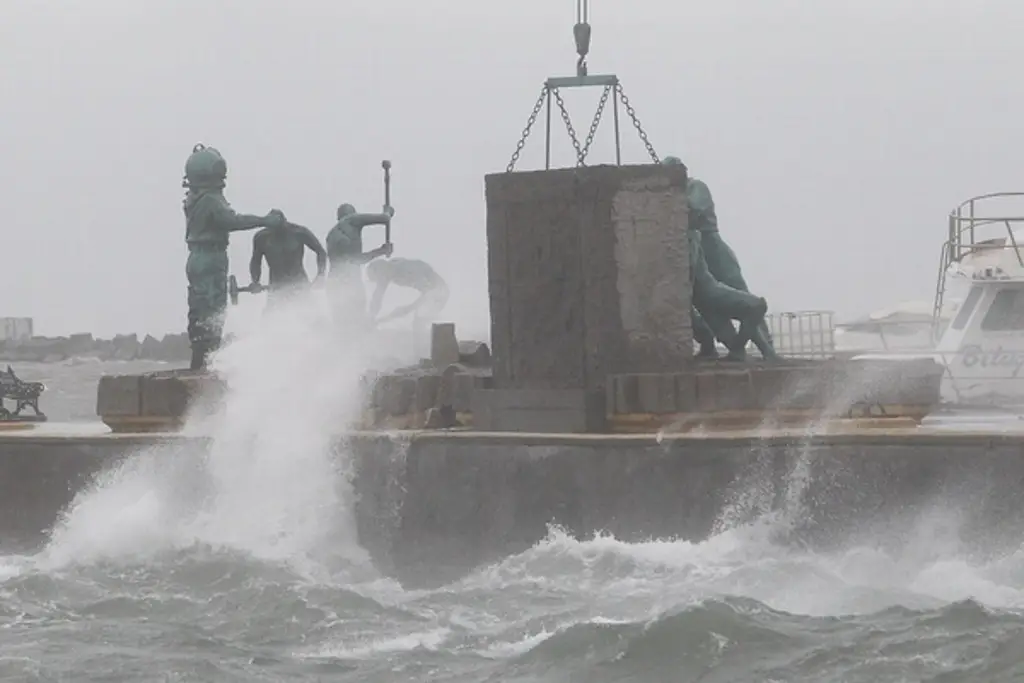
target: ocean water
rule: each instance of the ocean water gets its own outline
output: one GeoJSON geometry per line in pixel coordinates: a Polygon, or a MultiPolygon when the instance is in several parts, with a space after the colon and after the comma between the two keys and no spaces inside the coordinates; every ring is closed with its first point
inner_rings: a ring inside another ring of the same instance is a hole
{"type": "MultiPolygon", "coordinates": [[[[730,525],[725,514],[718,534],[700,544],[666,539],[632,544],[607,536],[574,539],[555,527],[534,547],[437,589],[407,590],[378,572],[355,536],[345,454],[333,453],[324,424],[352,412],[367,349],[341,335],[327,334],[314,313],[299,304],[272,317],[250,321],[216,362],[232,386],[221,413],[191,420],[215,436],[209,454],[141,452],[119,469],[106,473],[74,501],[36,554],[0,556],[0,681],[431,681],[444,682],[807,681],[1010,681],[1024,678],[1024,556],[1016,539],[1008,539],[1002,557],[975,562],[963,551],[955,524],[939,509],[921,519],[915,538],[899,546],[865,541],[822,555],[786,543],[783,531],[800,513],[800,471],[793,473],[791,504],[783,513],[730,525]],[[302,377],[306,391],[279,400],[302,377]],[[281,348],[302,348],[303,353],[275,354],[281,348]]],[[[88,420],[97,377],[111,365],[83,362],[15,368],[27,378],[43,378],[52,388],[51,414],[88,420]]]]}

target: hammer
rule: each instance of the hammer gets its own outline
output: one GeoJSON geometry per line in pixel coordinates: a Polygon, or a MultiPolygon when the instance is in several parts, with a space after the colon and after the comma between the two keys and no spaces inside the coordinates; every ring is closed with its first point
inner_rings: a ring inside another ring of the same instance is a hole
{"type": "MultiPolygon", "coordinates": [[[[390,187],[391,175],[390,177],[391,163],[389,160],[382,160],[381,165],[384,172],[384,207],[385,213],[391,205],[390,198],[390,187]]],[[[385,226],[385,244],[391,245],[391,226],[389,221],[385,226]]]]}
{"type": "Polygon", "coordinates": [[[244,287],[239,287],[236,276],[230,275],[228,279],[228,293],[232,305],[238,305],[238,293],[251,293],[255,294],[263,291],[267,288],[257,283],[244,287]]]}

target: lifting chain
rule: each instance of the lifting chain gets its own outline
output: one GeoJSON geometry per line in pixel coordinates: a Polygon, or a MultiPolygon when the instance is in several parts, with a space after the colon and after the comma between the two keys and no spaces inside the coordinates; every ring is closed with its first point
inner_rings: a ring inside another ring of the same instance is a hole
{"type": "Polygon", "coordinates": [[[639,120],[634,109],[622,88],[620,83],[616,87],[620,99],[626,111],[638,133],[641,140],[644,144],[649,155],[653,162],[657,164],[661,162],[639,120]]]}
{"type": "Polygon", "coordinates": [[[592,144],[610,94],[612,90],[612,86],[605,86],[601,97],[593,120],[589,130],[582,149],[579,154],[577,166],[584,166],[586,157],[592,144]]]}
{"type": "Polygon", "coordinates": [[[542,89],[506,169],[508,173],[513,172],[547,96],[551,93],[556,102],[577,157],[577,166],[583,166],[593,142],[609,97],[614,89],[646,149],[649,156],[654,163],[661,163],[660,159],[653,147],[634,109],[620,84],[613,86],[606,86],[599,101],[595,115],[583,144],[579,140],[562,96],[557,88],[549,88],[546,84],[542,89]]]}
{"type": "Polygon", "coordinates": [[[548,93],[548,87],[545,85],[542,89],[539,97],[530,115],[510,161],[507,166],[506,172],[510,173],[514,171],[517,162],[528,138],[538,115],[544,104],[545,99],[548,93]]]}
{"type": "Polygon", "coordinates": [[[558,89],[553,89],[552,92],[559,108],[561,117],[564,122],[572,144],[575,150],[577,158],[577,165],[581,164],[584,153],[582,149],[575,130],[564,102],[558,89]]]}

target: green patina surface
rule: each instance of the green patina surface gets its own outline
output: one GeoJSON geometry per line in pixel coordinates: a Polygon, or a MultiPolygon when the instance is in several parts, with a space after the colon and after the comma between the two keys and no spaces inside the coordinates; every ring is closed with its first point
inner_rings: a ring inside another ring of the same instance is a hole
{"type": "Polygon", "coordinates": [[[186,222],[186,241],[189,251],[186,266],[188,286],[188,332],[192,350],[192,370],[205,368],[209,354],[219,347],[222,340],[224,316],[228,298],[227,278],[229,273],[228,248],[230,233],[262,227],[281,227],[285,221],[284,214],[277,209],[263,216],[240,214],[231,207],[224,195],[227,171],[226,161],[217,149],[198,144],[186,162],[183,185],[187,190],[183,205],[186,222]]]}

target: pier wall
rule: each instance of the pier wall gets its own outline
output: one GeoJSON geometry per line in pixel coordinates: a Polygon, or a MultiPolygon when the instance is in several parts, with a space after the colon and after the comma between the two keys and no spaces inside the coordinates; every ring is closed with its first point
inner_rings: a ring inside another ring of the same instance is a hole
{"type": "MultiPolygon", "coordinates": [[[[1024,507],[1018,503],[1024,482],[1024,436],[926,434],[911,431],[887,434],[861,433],[806,437],[795,435],[666,438],[660,444],[654,437],[503,434],[427,433],[393,438],[380,434],[354,435],[338,440],[339,457],[354,454],[355,514],[361,541],[382,571],[411,584],[450,581],[478,565],[524,550],[545,537],[552,523],[579,537],[605,530],[620,539],[675,538],[698,541],[712,535],[724,520],[750,518],[771,510],[786,512],[791,526],[779,530],[779,541],[824,548],[849,542],[851,536],[867,535],[892,544],[930,509],[955,513],[964,538],[981,550],[996,546],[1024,525],[1024,507]]],[[[0,435],[0,548],[42,542],[63,508],[98,474],[144,446],[164,443],[169,450],[205,448],[203,440],[182,436],[65,438],[0,435]]]]}

